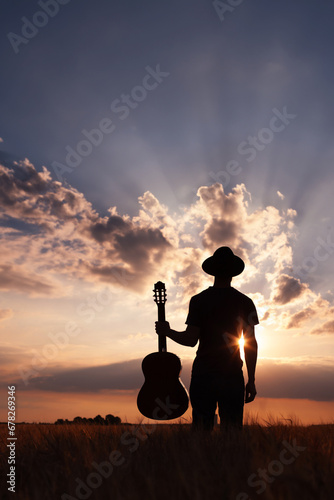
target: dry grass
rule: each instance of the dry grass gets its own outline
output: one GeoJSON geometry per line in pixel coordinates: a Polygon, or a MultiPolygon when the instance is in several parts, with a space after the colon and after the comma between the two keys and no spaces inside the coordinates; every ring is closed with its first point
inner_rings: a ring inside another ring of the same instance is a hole
{"type": "MultiPolygon", "coordinates": [[[[277,500],[313,499],[320,500],[332,499],[334,488],[334,425],[326,425],[305,427],[292,423],[285,426],[273,421],[264,426],[255,424],[246,425],[242,431],[221,432],[218,428],[211,434],[198,432],[194,433],[188,425],[163,425],[154,427],[136,426],[61,425],[23,424],[17,426],[16,494],[9,493],[6,486],[1,488],[5,498],[15,498],[25,500],[73,499],[152,500],[208,500],[212,498],[222,500],[246,500],[250,499],[277,500]],[[113,469],[105,464],[105,474],[110,476],[103,478],[92,464],[110,461],[114,461],[113,469]],[[285,442],[306,448],[295,452],[283,452],[285,442]],[[79,480],[91,486],[88,490],[78,489],[79,480]],[[267,474],[265,478],[260,478],[258,474],[267,474]]],[[[1,476],[5,478],[8,471],[6,452],[1,458],[1,476]]],[[[4,441],[7,436],[7,426],[1,426],[1,436],[4,441]]]]}

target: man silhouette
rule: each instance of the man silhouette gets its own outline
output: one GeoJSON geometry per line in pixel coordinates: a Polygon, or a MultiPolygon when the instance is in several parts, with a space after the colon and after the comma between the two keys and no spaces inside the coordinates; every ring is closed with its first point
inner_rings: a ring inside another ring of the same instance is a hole
{"type": "Polygon", "coordinates": [[[230,426],[242,427],[244,402],[249,403],[256,397],[255,374],[257,358],[257,342],[255,338],[255,327],[259,322],[255,306],[252,300],[231,286],[232,277],[241,274],[245,266],[243,260],[235,255],[229,247],[219,247],[201,266],[206,273],[215,277],[213,285],[191,298],[186,322],[187,328],[183,333],[171,329],[168,322],[156,322],[156,332],[169,338],[182,345],[194,347],[200,341],[192,369],[190,389],[190,396],[193,412],[193,426],[211,430],[214,425],[215,410],[218,405],[221,427],[230,426]],[[245,388],[239,344],[242,333],[244,338],[244,348],[248,377],[248,382],[245,388]]]}

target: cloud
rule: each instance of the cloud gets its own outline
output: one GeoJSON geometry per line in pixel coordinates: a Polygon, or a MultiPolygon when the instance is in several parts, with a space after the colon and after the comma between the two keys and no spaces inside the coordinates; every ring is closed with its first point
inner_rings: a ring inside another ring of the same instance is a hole
{"type": "Polygon", "coordinates": [[[293,328],[298,328],[302,326],[306,321],[312,318],[316,315],[316,311],[310,307],[305,308],[307,309],[298,312],[292,315],[289,322],[287,326],[288,329],[293,328]]]}
{"type": "Polygon", "coordinates": [[[141,370],[141,359],[134,359],[136,360],[127,361],[100,366],[92,366],[76,369],[55,370],[48,375],[39,376],[29,379],[29,384],[25,386],[20,384],[20,379],[16,383],[21,386],[21,390],[36,390],[58,392],[101,392],[107,390],[131,390],[138,389],[143,382],[143,376],[141,370]]]}
{"type": "Polygon", "coordinates": [[[0,166],[0,216],[3,225],[13,226],[13,220],[18,221],[16,233],[3,229],[3,239],[7,242],[8,253],[4,252],[3,257],[8,259],[2,270],[3,279],[2,288],[26,292],[33,291],[50,295],[53,287],[49,280],[36,277],[41,270],[49,276],[55,274],[62,275],[66,278],[83,279],[89,281],[106,281],[139,290],[152,276],[170,245],[163,233],[158,227],[152,227],[151,220],[142,220],[118,215],[115,207],[110,210],[110,217],[100,217],[86,200],[83,195],[73,188],[52,180],[49,171],[43,166],[42,172],[37,172],[32,164],[27,160],[11,167],[0,166]],[[124,272],[135,279],[123,280],[118,277],[124,272]],[[10,266],[13,258],[17,259],[15,269],[10,266]],[[40,230],[29,231],[29,225],[40,230]]]}
{"type": "Polygon", "coordinates": [[[278,195],[280,199],[284,200],[285,198],[285,196],[279,191],[277,191],[277,195],[278,195]]]}
{"type": "Polygon", "coordinates": [[[11,318],[13,315],[13,310],[11,309],[0,309],[0,321],[11,318]]]}
{"type": "MultiPolygon", "coordinates": [[[[317,401],[334,401],[333,383],[334,373],[334,364],[332,358],[322,360],[300,359],[291,360],[286,362],[275,359],[259,360],[257,370],[257,389],[259,397],[278,398],[305,399],[317,401]]],[[[55,370],[46,376],[40,376],[30,379],[28,386],[21,385],[19,380],[15,382],[23,391],[32,391],[36,390],[57,392],[98,393],[108,390],[115,390],[138,391],[143,384],[144,379],[141,369],[141,359],[132,360],[101,366],[92,366],[75,369],[55,370]]],[[[185,386],[189,388],[192,363],[187,360],[182,363],[181,378],[185,386]]]]}
{"type": "MultiPolygon", "coordinates": [[[[245,242],[242,236],[242,229],[247,216],[245,198],[247,194],[245,186],[241,185],[234,188],[230,194],[226,195],[221,184],[217,183],[211,186],[199,188],[198,193],[200,201],[198,208],[206,218],[205,226],[201,234],[202,241],[204,248],[214,251],[218,246],[231,246],[243,257],[245,249],[245,242]]],[[[200,217],[201,212],[197,213],[200,217]]]]}
{"type": "Polygon", "coordinates": [[[330,305],[328,301],[321,298],[322,297],[318,297],[308,305],[304,305],[303,309],[295,313],[290,316],[289,321],[287,325],[287,329],[294,328],[299,328],[309,321],[315,318],[322,318],[324,314],[328,315],[332,315],[333,311],[330,307],[330,305]]]}
{"type": "Polygon", "coordinates": [[[284,305],[300,297],[308,291],[308,285],[300,282],[300,280],[282,273],[276,280],[275,283],[275,287],[273,299],[273,302],[279,305],[284,305]]]}
{"type": "Polygon", "coordinates": [[[303,361],[297,360],[289,362],[278,362],[276,359],[271,361],[267,359],[260,363],[257,370],[257,386],[258,394],[262,397],[278,398],[307,399],[317,401],[334,401],[333,381],[334,375],[334,366],[333,359],[323,360],[309,360],[303,361]]]}
{"type": "Polygon", "coordinates": [[[329,321],[328,321],[323,324],[319,327],[314,329],[310,332],[312,335],[329,334],[334,334],[334,319],[329,321]]]}
{"type": "Polygon", "coordinates": [[[49,280],[35,274],[19,270],[16,271],[12,265],[0,265],[0,290],[7,291],[12,290],[34,296],[51,295],[57,295],[61,292],[60,286],[54,283],[49,280]]]}
{"type": "Polygon", "coordinates": [[[100,243],[109,242],[114,235],[121,232],[125,229],[129,229],[130,224],[121,217],[117,215],[111,215],[108,219],[100,222],[93,223],[89,229],[93,238],[100,243]]]}
{"type": "Polygon", "coordinates": [[[132,228],[131,230],[116,236],[114,246],[121,260],[130,264],[132,268],[138,272],[143,270],[146,271],[145,267],[151,262],[160,263],[165,249],[169,247],[169,243],[159,230],[148,228],[132,228]]]}
{"type": "Polygon", "coordinates": [[[197,192],[197,200],[173,213],[147,190],[138,200],[138,213],[132,216],[118,213],[117,207],[110,207],[107,215],[101,216],[77,189],[53,180],[45,166],[39,173],[29,160],[0,166],[0,223],[2,259],[0,288],[37,296],[67,295],[77,284],[95,287],[107,282],[109,286],[140,293],[146,292],[162,275],[169,286],[176,286],[175,310],[184,308],[190,297],[208,285],[209,277],[201,270],[201,263],[219,246],[228,245],[246,261],[245,273],[235,279],[236,285],[252,295],[264,320],[279,329],[300,328],[308,322],[313,322],[311,329],[320,334],[319,318],[330,310],[331,304],[326,301],[317,306],[315,301],[322,298],[313,292],[308,284],[293,276],[293,246],[297,233],[295,225],[296,212],[290,208],[286,210],[271,206],[249,209],[251,195],[242,183],[226,193],[220,183],[200,187],[197,192]]]}
{"type": "Polygon", "coordinates": [[[58,182],[52,181],[50,172],[44,167],[42,167],[42,172],[37,172],[34,166],[27,159],[18,163],[14,162],[13,167],[9,168],[0,164],[0,217],[7,219],[8,216],[21,219],[28,223],[38,224],[48,230],[52,231],[52,226],[58,222],[73,218],[78,218],[84,215],[88,216],[93,213],[91,204],[86,201],[83,195],[73,188],[63,186],[58,182]]]}

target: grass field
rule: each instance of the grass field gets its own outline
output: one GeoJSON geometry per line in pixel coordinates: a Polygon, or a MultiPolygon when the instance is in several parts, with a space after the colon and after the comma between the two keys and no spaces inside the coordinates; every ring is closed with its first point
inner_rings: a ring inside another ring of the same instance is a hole
{"type": "MultiPolygon", "coordinates": [[[[55,499],[172,500],[232,499],[237,500],[260,499],[299,500],[328,500],[334,498],[334,425],[326,425],[303,427],[293,423],[286,425],[273,422],[263,426],[256,424],[246,425],[241,432],[236,431],[222,432],[217,427],[211,434],[192,431],[189,425],[165,425],[151,426],[122,424],[113,426],[26,424],[18,425],[16,431],[16,493],[9,492],[3,480],[8,472],[7,453],[1,455],[2,498],[41,500],[55,499]]],[[[6,442],[7,427],[1,424],[1,442],[6,442]]]]}

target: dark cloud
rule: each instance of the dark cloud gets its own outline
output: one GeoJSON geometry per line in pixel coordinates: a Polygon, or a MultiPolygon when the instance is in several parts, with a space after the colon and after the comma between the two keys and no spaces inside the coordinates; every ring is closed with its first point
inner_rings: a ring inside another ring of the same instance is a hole
{"type": "MultiPolygon", "coordinates": [[[[305,399],[317,401],[334,401],[333,379],[334,375],[334,364],[327,362],[317,364],[304,362],[286,363],[279,363],[275,360],[260,360],[257,369],[257,388],[259,397],[278,398],[305,399]]],[[[55,371],[47,376],[39,376],[30,379],[28,386],[21,386],[19,379],[16,383],[20,385],[22,390],[35,390],[61,392],[90,392],[97,393],[106,390],[139,390],[145,380],[141,370],[141,359],[135,359],[130,361],[120,362],[102,366],[88,367],[72,370],[55,371]]],[[[181,378],[186,387],[189,388],[192,362],[184,361],[181,374],[181,378]]]]}
{"type": "Polygon", "coordinates": [[[111,240],[113,234],[117,231],[124,231],[124,229],[128,228],[129,224],[123,220],[123,218],[119,216],[111,216],[105,221],[93,223],[89,229],[90,229],[91,234],[96,241],[100,243],[106,242],[111,240]]]}
{"type": "MultiPolygon", "coordinates": [[[[118,232],[109,232],[109,240],[108,245],[110,248],[105,255],[104,262],[110,261],[110,264],[88,264],[87,267],[92,275],[99,277],[100,281],[117,283],[127,287],[128,286],[134,289],[140,290],[143,284],[147,282],[156,271],[157,266],[162,260],[166,251],[171,248],[170,244],[158,229],[142,228],[138,228],[129,223],[121,223],[117,221],[118,232]]],[[[106,234],[105,232],[100,233],[105,239],[106,234]]]]}
{"type": "Polygon", "coordinates": [[[276,282],[276,286],[273,299],[274,303],[280,305],[284,305],[301,296],[308,290],[308,286],[305,284],[300,282],[300,280],[282,273],[277,279],[276,282]]]}
{"type": "MultiPolygon", "coordinates": [[[[134,360],[100,366],[87,367],[78,369],[70,369],[59,371],[55,370],[51,375],[45,376],[39,376],[29,379],[29,385],[25,386],[21,386],[21,390],[37,390],[57,392],[100,392],[106,390],[134,390],[139,388],[142,384],[144,380],[141,369],[141,359],[134,360]]],[[[19,379],[16,383],[21,385],[19,379]]]]}
{"type": "Polygon", "coordinates": [[[115,235],[115,248],[118,252],[120,259],[132,265],[132,267],[138,270],[143,270],[148,263],[158,263],[162,258],[164,250],[171,246],[170,244],[158,229],[144,228],[134,228],[130,231],[127,231],[125,234],[115,235]]]}
{"type": "Polygon", "coordinates": [[[295,364],[289,363],[278,363],[274,361],[265,360],[262,364],[260,361],[257,371],[257,387],[258,395],[262,397],[275,398],[307,399],[317,401],[334,401],[334,388],[333,384],[334,374],[334,365],[327,363],[312,364],[295,362],[295,364]]]}

